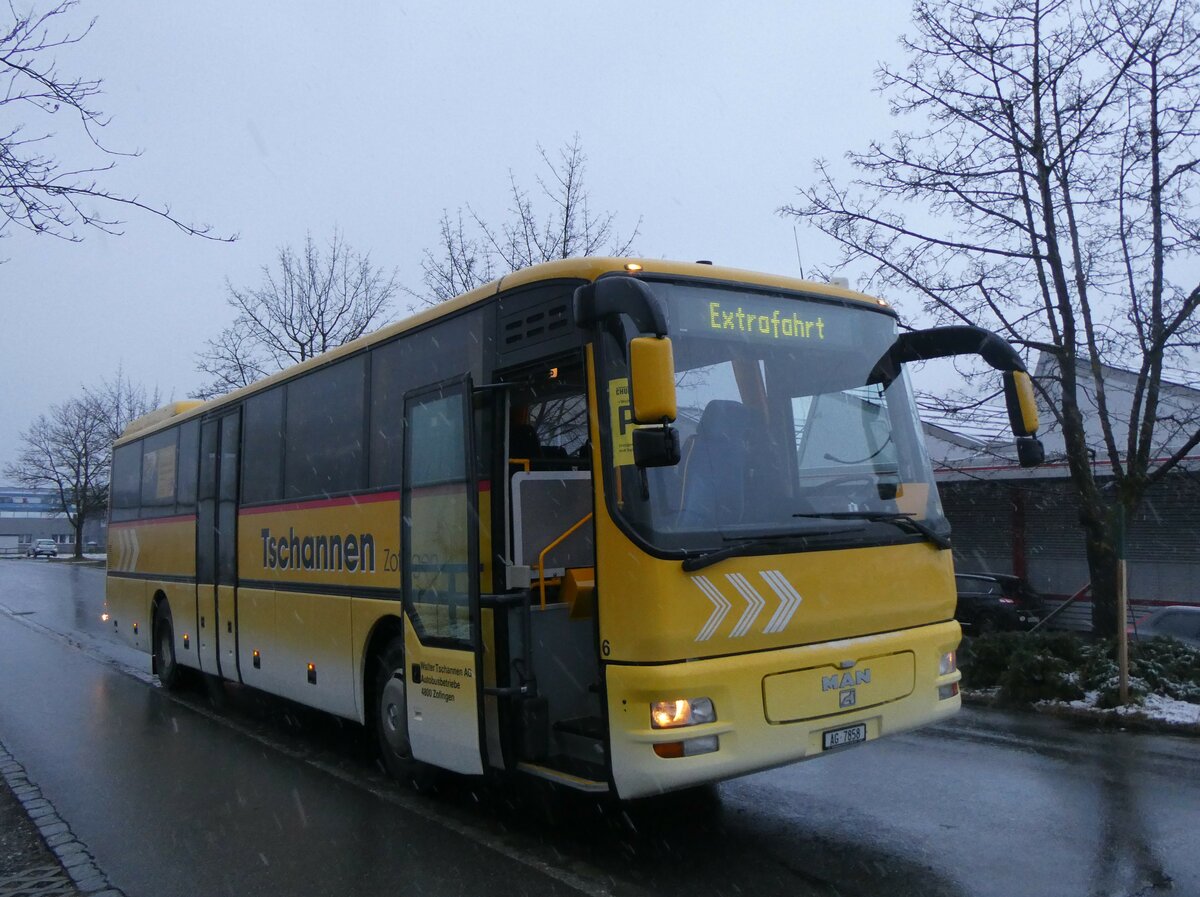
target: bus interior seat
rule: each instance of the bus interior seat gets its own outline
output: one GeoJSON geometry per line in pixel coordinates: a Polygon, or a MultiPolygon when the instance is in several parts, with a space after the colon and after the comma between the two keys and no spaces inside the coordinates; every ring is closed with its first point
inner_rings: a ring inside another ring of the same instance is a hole
{"type": "Polygon", "coordinates": [[[689,440],[683,462],[682,485],[679,514],[681,526],[711,526],[723,521],[737,522],[743,519],[747,510],[750,458],[754,446],[765,447],[765,425],[761,411],[736,401],[715,399],[709,402],[702,413],[696,434],[689,440]]]}
{"type": "Polygon", "coordinates": [[[512,424],[510,432],[510,439],[509,458],[514,459],[532,460],[541,456],[541,445],[535,428],[526,422],[522,424],[512,424]]]}

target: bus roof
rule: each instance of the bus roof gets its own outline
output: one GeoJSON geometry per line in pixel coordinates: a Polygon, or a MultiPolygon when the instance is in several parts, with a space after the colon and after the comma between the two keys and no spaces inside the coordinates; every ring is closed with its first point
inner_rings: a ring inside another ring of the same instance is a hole
{"type": "Polygon", "coordinates": [[[876,308],[887,303],[874,297],[835,285],[698,262],[684,262],[656,259],[590,256],[553,261],[532,266],[504,275],[471,291],[378,329],[320,355],[304,361],[208,402],[193,400],[174,402],[136,419],[121,434],[117,444],[140,437],[162,426],[200,415],[206,410],[239,400],[292,377],[302,371],[322,366],[374,344],[478,304],[506,290],[549,280],[578,279],[592,281],[607,273],[632,272],[696,278],[798,291],[861,302],[876,308]]]}

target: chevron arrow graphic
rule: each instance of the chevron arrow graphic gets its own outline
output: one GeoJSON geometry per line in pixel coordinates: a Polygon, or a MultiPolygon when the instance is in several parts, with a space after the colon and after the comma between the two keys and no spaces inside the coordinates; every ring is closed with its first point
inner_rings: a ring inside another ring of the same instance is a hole
{"type": "Polygon", "coordinates": [[[771,634],[781,632],[786,628],[796,610],[803,599],[779,570],[771,571],[760,571],[760,576],[775,593],[780,600],[780,604],[763,630],[763,634],[771,634]]]}
{"type": "Polygon", "coordinates": [[[748,605],[731,632],[730,637],[740,637],[746,634],[765,605],[765,600],[742,574],[727,574],[726,577],[748,605]]]}
{"type": "Polygon", "coordinates": [[[713,605],[714,609],[710,616],[696,637],[695,642],[705,641],[712,637],[732,607],[731,602],[721,594],[719,590],[704,576],[693,576],[692,580],[713,605]]]}

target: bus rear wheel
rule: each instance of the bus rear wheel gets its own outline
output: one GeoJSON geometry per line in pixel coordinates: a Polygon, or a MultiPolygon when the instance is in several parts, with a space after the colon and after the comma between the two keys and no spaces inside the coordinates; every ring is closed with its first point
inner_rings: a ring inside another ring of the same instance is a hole
{"type": "Polygon", "coordinates": [[[169,690],[178,690],[184,683],[184,672],[176,660],[172,616],[168,603],[164,600],[158,606],[155,612],[154,634],[155,644],[156,670],[162,685],[169,690]]]}

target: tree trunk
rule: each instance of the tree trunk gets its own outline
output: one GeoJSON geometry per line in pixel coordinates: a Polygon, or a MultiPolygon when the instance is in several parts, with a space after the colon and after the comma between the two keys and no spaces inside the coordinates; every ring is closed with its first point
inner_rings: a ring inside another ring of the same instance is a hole
{"type": "Polygon", "coordinates": [[[1085,525],[1087,557],[1091,582],[1092,608],[1092,631],[1095,636],[1107,638],[1115,637],[1120,623],[1117,619],[1117,570],[1118,554],[1115,529],[1111,521],[1104,521],[1097,524],[1085,525]]]}
{"type": "Polygon", "coordinates": [[[75,535],[74,556],[75,560],[81,560],[83,556],[83,529],[85,520],[82,514],[78,514],[73,526],[75,535]]]}

